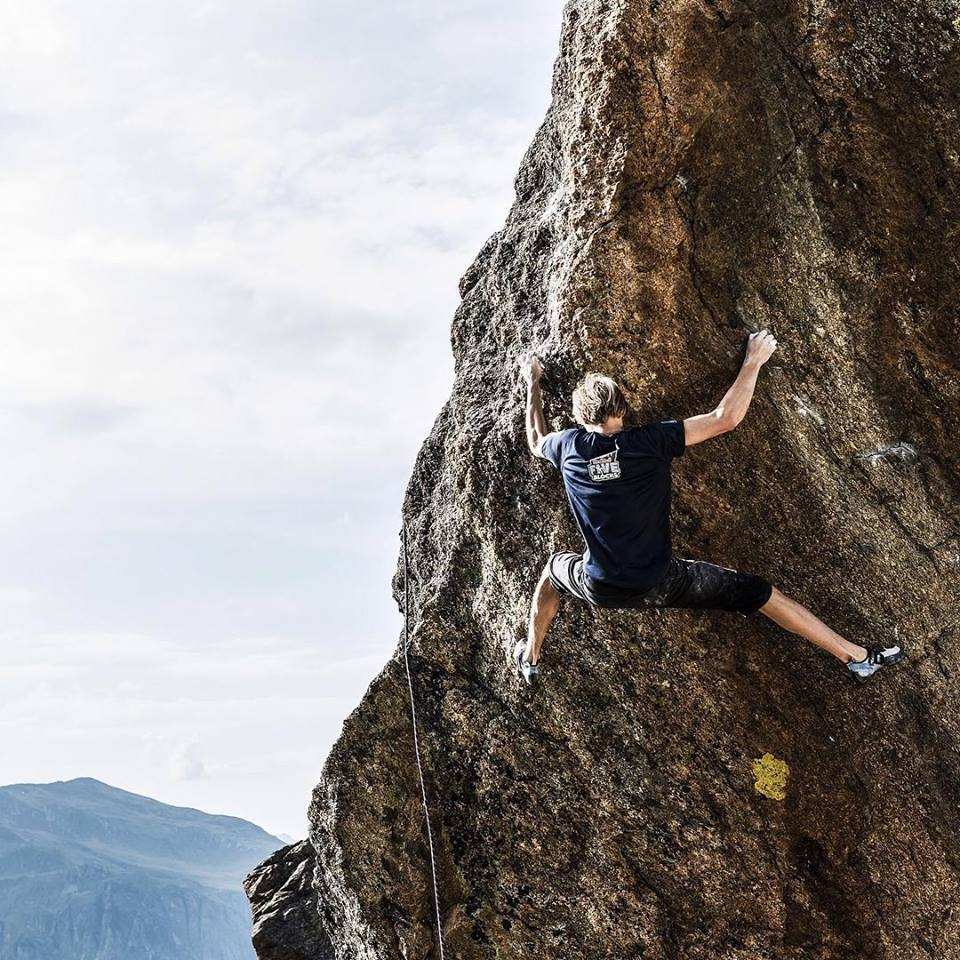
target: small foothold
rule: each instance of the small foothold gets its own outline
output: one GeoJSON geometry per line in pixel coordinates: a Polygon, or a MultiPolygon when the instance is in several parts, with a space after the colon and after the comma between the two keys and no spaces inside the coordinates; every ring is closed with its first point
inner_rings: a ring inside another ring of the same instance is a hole
{"type": "Polygon", "coordinates": [[[911,463],[919,460],[919,453],[916,447],[906,441],[896,441],[874,450],[859,454],[857,458],[873,462],[880,460],[890,461],[895,460],[911,463]]]}

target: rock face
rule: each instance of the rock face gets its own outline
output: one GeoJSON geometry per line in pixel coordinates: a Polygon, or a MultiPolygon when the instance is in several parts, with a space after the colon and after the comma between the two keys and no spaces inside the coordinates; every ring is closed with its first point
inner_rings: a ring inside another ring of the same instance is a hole
{"type": "MultiPolygon", "coordinates": [[[[419,456],[404,504],[413,566],[411,652],[436,839],[446,957],[719,960],[960,958],[960,791],[958,455],[958,168],[960,164],[960,8],[954,0],[768,0],[574,0],[565,9],[552,106],[521,167],[510,217],[465,274],[452,331],[456,384],[419,456]],[[911,659],[860,688],[836,662],[764,620],[725,614],[600,612],[566,601],[545,646],[542,685],[531,693],[512,677],[503,658],[524,625],[528,598],[549,552],[580,545],[555,471],[526,451],[517,358],[532,347],[545,358],[547,415],[554,428],[568,426],[570,391],[586,369],[609,372],[626,386],[636,421],[707,412],[737,371],[745,332],[768,325],[781,341],[746,421],[736,432],[689,451],[675,466],[674,540],[677,552],[763,573],[854,640],[901,639],[911,659]],[[756,769],[781,784],[788,770],[782,802],[755,791],[756,769]]],[[[375,680],[331,753],[311,806],[314,908],[339,960],[439,957],[402,659],[398,655],[375,680]]],[[[293,924],[273,926],[272,942],[314,959],[293,924]]]]}
{"type": "Polygon", "coordinates": [[[251,903],[257,905],[252,940],[260,960],[334,960],[333,948],[320,922],[316,893],[313,887],[313,878],[316,867],[315,853],[309,841],[302,841],[279,850],[255,869],[246,879],[244,885],[251,903]]]}

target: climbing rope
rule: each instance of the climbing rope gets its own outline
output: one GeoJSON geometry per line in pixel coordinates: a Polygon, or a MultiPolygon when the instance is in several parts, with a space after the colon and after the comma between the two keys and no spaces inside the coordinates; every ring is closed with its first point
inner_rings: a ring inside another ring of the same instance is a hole
{"type": "Polygon", "coordinates": [[[407,546],[407,533],[405,517],[402,526],[402,535],[404,574],[404,638],[403,649],[410,704],[414,749],[421,791],[422,804],[425,818],[431,869],[433,895],[436,917],[436,926],[440,960],[445,960],[443,933],[442,929],[434,847],[428,801],[419,742],[416,706],[408,653],[409,643],[409,564],[407,546]]]}

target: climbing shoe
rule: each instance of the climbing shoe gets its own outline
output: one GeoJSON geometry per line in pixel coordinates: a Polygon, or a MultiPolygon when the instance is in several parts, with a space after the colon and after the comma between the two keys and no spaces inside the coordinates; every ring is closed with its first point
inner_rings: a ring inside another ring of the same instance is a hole
{"type": "Polygon", "coordinates": [[[519,674],[528,685],[533,686],[538,680],[539,671],[537,664],[532,664],[525,659],[526,641],[520,640],[516,645],[514,649],[513,660],[515,666],[519,674]]]}
{"type": "Polygon", "coordinates": [[[868,649],[867,657],[863,661],[847,663],[847,667],[858,681],[865,682],[884,666],[895,664],[903,658],[903,652],[899,645],[895,645],[884,647],[880,645],[876,645],[868,649]]]}

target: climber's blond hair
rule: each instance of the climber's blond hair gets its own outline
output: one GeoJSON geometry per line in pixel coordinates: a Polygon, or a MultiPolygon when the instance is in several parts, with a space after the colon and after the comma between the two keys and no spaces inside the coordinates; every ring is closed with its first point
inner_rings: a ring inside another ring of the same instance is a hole
{"type": "Polygon", "coordinates": [[[617,383],[610,377],[595,373],[588,373],[575,388],[573,395],[573,414],[576,421],[584,427],[602,425],[608,418],[625,416],[627,409],[626,399],[617,383]]]}

